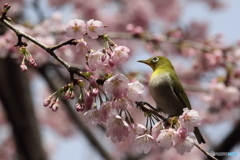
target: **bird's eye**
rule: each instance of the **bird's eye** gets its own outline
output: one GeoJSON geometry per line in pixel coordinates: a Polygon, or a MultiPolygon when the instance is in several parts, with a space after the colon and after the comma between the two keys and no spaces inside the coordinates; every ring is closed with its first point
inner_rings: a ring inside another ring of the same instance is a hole
{"type": "Polygon", "coordinates": [[[152,60],[152,62],[156,63],[159,59],[158,57],[154,57],[152,60]]]}

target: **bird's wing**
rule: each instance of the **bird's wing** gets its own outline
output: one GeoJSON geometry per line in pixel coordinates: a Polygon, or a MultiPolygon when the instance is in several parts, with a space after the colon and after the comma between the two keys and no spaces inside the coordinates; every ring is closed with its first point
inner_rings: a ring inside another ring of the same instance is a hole
{"type": "Polygon", "coordinates": [[[173,90],[174,92],[182,103],[183,105],[184,106],[188,108],[189,109],[191,109],[191,105],[187,96],[182,86],[181,82],[177,79],[173,84],[172,87],[173,85],[173,90]]]}

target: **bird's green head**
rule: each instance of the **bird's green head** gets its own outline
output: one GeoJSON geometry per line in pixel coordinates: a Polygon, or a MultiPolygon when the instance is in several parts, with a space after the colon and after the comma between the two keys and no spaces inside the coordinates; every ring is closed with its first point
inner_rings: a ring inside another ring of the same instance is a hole
{"type": "Polygon", "coordinates": [[[153,71],[161,69],[161,70],[164,69],[173,69],[173,67],[170,61],[170,59],[169,61],[166,57],[160,56],[154,56],[156,57],[152,57],[146,60],[141,60],[137,61],[148,65],[153,69],[153,71]]]}

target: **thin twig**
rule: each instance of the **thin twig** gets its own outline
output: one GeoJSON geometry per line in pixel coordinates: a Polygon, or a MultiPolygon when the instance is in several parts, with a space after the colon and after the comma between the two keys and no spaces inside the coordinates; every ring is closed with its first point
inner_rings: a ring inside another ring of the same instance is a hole
{"type": "Polygon", "coordinates": [[[218,159],[212,156],[206,151],[200,147],[197,143],[194,143],[194,145],[206,155],[208,159],[213,160],[218,160],[218,159]]]}

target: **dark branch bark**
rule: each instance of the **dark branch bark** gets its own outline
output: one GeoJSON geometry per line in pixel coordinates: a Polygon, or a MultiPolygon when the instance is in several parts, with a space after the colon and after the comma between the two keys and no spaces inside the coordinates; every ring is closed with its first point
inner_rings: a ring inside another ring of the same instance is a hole
{"type": "Polygon", "coordinates": [[[46,158],[42,146],[38,126],[34,111],[28,86],[29,83],[24,73],[20,72],[19,66],[13,62],[15,60],[8,58],[4,59],[0,59],[0,97],[2,101],[4,109],[5,109],[7,117],[11,125],[15,141],[18,154],[16,158],[19,160],[45,160],[46,158]]]}

